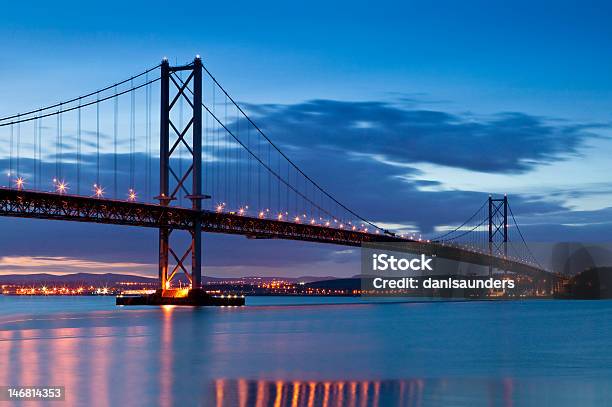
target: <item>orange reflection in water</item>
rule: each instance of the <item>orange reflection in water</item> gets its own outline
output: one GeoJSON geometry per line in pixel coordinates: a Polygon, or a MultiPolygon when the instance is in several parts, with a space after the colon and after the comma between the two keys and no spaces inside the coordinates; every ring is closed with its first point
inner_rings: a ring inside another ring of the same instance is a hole
{"type": "Polygon", "coordinates": [[[35,338],[40,334],[38,330],[23,330],[19,332],[21,336],[19,343],[20,349],[19,361],[20,367],[21,377],[18,383],[22,383],[25,385],[40,385],[39,376],[39,361],[38,342],[35,338]]]}
{"type": "Polygon", "coordinates": [[[175,306],[171,305],[163,305],[162,308],[163,312],[161,334],[161,348],[159,349],[160,361],[159,383],[160,389],[160,405],[166,407],[171,407],[173,404],[172,390],[173,378],[173,358],[174,356],[172,347],[173,337],[173,313],[175,306]]]}
{"type": "Polygon", "coordinates": [[[227,406],[240,406],[309,407],[322,406],[326,407],[363,406],[406,406],[417,407],[428,404],[426,396],[438,400],[447,400],[451,403],[464,390],[468,388],[473,398],[474,391],[483,393],[477,399],[487,400],[487,390],[498,389],[488,395],[490,404],[511,406],[513,394],[511,379],[493,382],[453,381],[450,387],[448,381],[443,379],[427,381],[422,379],[397,380],[349,381],[281,381],[236,379],[238,380],[218,379],[213,382],[213,387],[217,390],[209,394],[214,395],[214,400],[202,400],[206,405],[227,406]]]}
{"type": "Polygon", "coordinates": [[[279,380],[273,381],[260,380],[252,381],[244,379],[232,380],[218,379],[214,381],[215,395],[214,405],[218,407],[227,406],[268,406],[281,407],[285,406],[298,407],[309,407],[322,406],[329,407],[353,405],[357,402],[361,405],[368,406],[379,405],[380,391],[381,382],[361,382],[327,381],[322,382],[310,381],[295,381],[287,382],[279,380]],[[346,399],[350,403],[345,403],[346,399]]]}

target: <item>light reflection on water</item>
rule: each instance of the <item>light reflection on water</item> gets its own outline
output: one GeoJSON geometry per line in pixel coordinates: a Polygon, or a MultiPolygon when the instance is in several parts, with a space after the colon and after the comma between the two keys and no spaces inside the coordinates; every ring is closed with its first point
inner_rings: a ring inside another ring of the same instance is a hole
{"type": "Polygon", "coordinates": [[[235,308],[115,308],[111,299],[81,298],[83,311],[75,311],[72,302],[67,313],[52,298],[30,299],[25,309],[18,298],[0,297],[0,385],[65,385],[69,405],[124,405],[300,406],[477,405],[510,406],[537,405],[605,405],[611,403],[612,355],[608,342],[612,334],[612,302],[552,301],[386,304],[282,305],[235,308]],[[30,312],[34,302],[39,312],[30,312]]]}
{"type": "MultiPolygon", "coordinates": [[[[238,380],[216,379],[213,384],[215,389],[213,400],[209,401],[216,406],[237,406],[241,407],[254,406],[289,406],[293,407],[328,406],[348,406],[352,407],[365,406],[422,406],[434,401],[443,401],[445,393],[450,394],[462,391],[457,384],[475,386],[474,389],[480,392],[481,402],[490,405],[513,406],[512,384],[512,380],[503,380],[499,382],[492,382],[464,381],[460,383],[442,379],[436,380],[413,379],[408,380],[342,381],[277,381],[237,379],[238,380]]],[[[447,400],[449,404],[456,404],[458,398],[454,397],[447,400]]]]}

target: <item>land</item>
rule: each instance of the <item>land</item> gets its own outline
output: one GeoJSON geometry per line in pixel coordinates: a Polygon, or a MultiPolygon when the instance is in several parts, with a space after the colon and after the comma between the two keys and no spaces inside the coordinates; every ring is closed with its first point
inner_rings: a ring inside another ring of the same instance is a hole
{"type": "MultiPolygon", "coordinates": [[[[146,294],[154,292],[159,286],[158,280],[154,278],[127,274],[106,273],[102,274],[82,273],[59,275],[42,273],[38,274],[20,274],[0,275],[0,292],[4,295],[115,295],[146,294]]],[[[363,288],[361,276],[345,278],[306,276],[296,278],[288,277],[267,277],[251,276],[236,278],[224,278],[203,276],[203,289],[209,294],[224,294],[245,296],[285,295],[322,296],[355,296],[368,295],[373,293],[363,288]]],[[[518,282],[515,290],[439,290],[423,289],[409,292],[393,290],[385,293],[377,291],[373,294],[395,296],[406,295],[422,297],[462,297],[469,298],[500,297],[505,298],[550,297],[554,294],[524,277],[512,276],[518,282]]],[[[187,286],[185,281],[179,281],[173,288],[181,289],[187,286]]]]}

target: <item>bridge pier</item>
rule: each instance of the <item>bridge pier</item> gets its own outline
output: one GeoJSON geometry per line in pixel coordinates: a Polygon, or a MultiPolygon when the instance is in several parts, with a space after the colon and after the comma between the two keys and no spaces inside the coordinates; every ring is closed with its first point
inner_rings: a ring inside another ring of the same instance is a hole
{"type": "MultiPolygon", "coordinates": [[[[501,254],[497,252],[503,252],[503,256],[506,260],[508,253],[507,249],[508,235],[508,199],[506,194],[503,198],[494,198],[489,195],[488,202],[488,247],[489,255],[492,256],[501,254]]],[[[489,276],[492,276],[493,272],[493,266],[489,264],[489,276]]]]}
{"type": "Polygon", "coordinates": [[[164,217],[159,228],[159,275],[160,287],[155,294],[136,297],[117,297],[117,305],[244,305],[244,297],[232,296],[221,296],[215,297],[207,294],[201,287],[202,227],[201,213],[202,209],[202,199],[211,198],[202,194],[202,62],[198,55],[191,64],[171,67],[166,58],[161,62],[160,155],[160,192],[157,198],[161,206],[168,207],[177,199],[178,194],[186,193],[185,197],[191,200],[191,208],[194,212],[188,232],[191,238],[189,246],[183,251],[176,251],[171,242],[172,235],[181,232],[171,228],[164,217]],[[183,128],[179,128],[173,121],[173,111],[180,99],[186,99],[191,106],[191,117],[183,128]],[[171,168],[171,159],[183,145],[191,155],[191,164],[184,174],[171,168]],[[188,279],[188,288],[175,288],[171,283],[181,275],[188,279]],[[185,71],[189,74],[185,82],[175,74],[180,71],[185,71]],[[172,144],[170,138],[171,132],[176,138],[172,144]],[[174,264],[171,270],[171,259],[174,264]]]}
{"type": "MultiPolygon", "coordinates": [[[[199,213],[202,209],[202,199],[209,198],[202,195],[202,61],[197,56],[192,63],[184,66],[170,66],[167,59],[162,60],[161,69],[160,148],[160,193],[157,198],[162,206],[170,206],[177,198],[178,194],[186,194],[186,198],[191,200],[193,210],[199,213]],[[191,106],[191,116],[183,128],[179,128],[173,121],[173,113],[181,99],[186,99],[191,106]],[[181,173],[171,167],[171,160],[184,145],[191,156],[191,164],[185,172],[181,173]],[[181,70],[190,73],[184,82],[175,74],[181,70]],[[171,132],[175,138],[172,144],[170,138],[171,132]],[[171,93],[171,85],[175,91],[171,93]]],[[[193,227],[188,231],[192,241],[184,251],[177,251],[171,243],[172,234],[178,232],[166,227],[160,227],[159,236],[159,274],[162,296],[166,296],[166,291],[172,289],[173,279],[181,275],[187,278],[190,288],[198,291],[201,287],[201,260],[202,230],[200,216],[194,216],[193,227]],[[170,268],[171,259],[175,265],[170,268]]],[[[173,298],[172,292],[168,291],[167,298],[173,298]]]]}

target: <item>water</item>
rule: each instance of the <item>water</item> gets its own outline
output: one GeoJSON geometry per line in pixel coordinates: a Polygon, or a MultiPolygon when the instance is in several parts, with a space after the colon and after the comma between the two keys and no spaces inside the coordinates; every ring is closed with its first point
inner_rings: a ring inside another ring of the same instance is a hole
{"type": "Polygon", "coordinates": [[[65,385],[68,405],[228,406],[389,405],[541,406],[610,405],[612,401],[611,301],[578,301],[456,302],[428,301],[396,304],[364,303],[361,299],[268,297],[248,298],[246,308],[115,307],[113,297],[0,297],[0,385],[65,385]]]}

